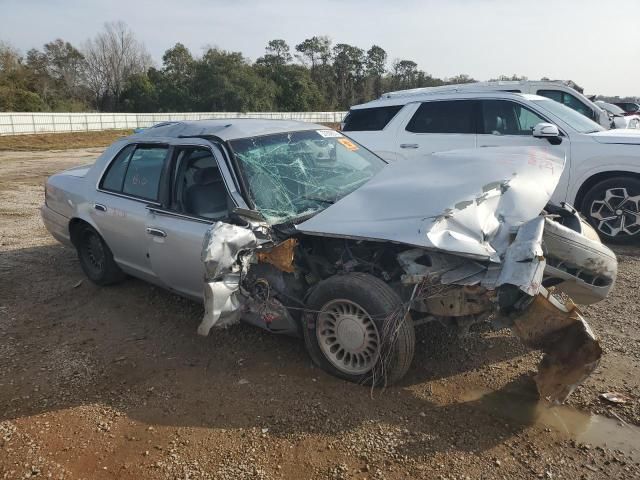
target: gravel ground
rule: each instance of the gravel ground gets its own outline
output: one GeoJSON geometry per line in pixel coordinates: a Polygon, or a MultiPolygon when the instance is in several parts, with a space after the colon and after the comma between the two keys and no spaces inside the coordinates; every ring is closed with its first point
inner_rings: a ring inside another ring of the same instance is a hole
{"type": "Polygon", "coordinates": [[[43,228],[38,212],[46,175],[94,159],[101,149],[44,152],[0,152],[0,478],[183,479],[403,479],[640,478],[640,412],[638,367],[640,363],[640,301],[637,296],[640,256],[638,247],[615,247],[620,263],[620,275],[614,292],[605,302],[585,309],[586,317],[601,339],[605,354],[600,367],[563,407],[550,408],[537,401],[532,377],[539,355],[525,350],[508,332],[480,328],[461,340],[436,325],[419,328],[417,354],[410,372],[399,386],[375,391],[330,377],[312,366],[300,340],[271,335],[246,325],[213,331],[207,339],[195,335],[203,307],[132,278],[115,287],[97,288],[84,278],[74,252],[55,243],[43,228]],[[599,396],[615,390],[629,397],[625,404],[610,404],[599,396]]]}

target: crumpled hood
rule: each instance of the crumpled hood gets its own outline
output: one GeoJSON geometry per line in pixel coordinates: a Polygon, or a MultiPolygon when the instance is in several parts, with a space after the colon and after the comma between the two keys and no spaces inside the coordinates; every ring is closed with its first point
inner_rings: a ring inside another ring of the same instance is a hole
{"type": "Polygon", "coordinates": [[[551,154],[546,148],[532,147],[496,147],[453,151],[433,154],[425,158],[392,163],[361,187],[310,219],[297,226],[299,231],[311,234],[398,242],[498,262],[508,243],[509,230],[538,216],[548,202],[558,182],[566,159],[551,154]]]}
{"type": "Polygon", "coordinates": [[[599,143],[610,144],[635,144],[640,145],[640,129],[613,129],[604,131],[591,133],[589,136],[599,143]]]}

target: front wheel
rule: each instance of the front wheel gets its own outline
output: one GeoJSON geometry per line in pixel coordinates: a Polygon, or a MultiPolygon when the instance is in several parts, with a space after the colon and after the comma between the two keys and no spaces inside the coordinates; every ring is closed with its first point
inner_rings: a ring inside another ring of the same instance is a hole
{"type": "Polygon", "coordinates": [[[305,345],[314,363],[324,370],[333,375],[355,383],[365,383],[381,386],[393,384],[402,378],[410,367],[415,348],[415,336],[413,323],[396,292],[383,281],[371,275],[358,273],[330,277],[319,284],[310,295],[303,321],[305,345]]]}
{"type": "Polygon", "coordinates": [[[603,240],[615,243],[629,243],[640,239],[640,180],[635,178],[614,177],[599,182],[586,192],[582,205],[582,213],[597,231],[603,240]]]}

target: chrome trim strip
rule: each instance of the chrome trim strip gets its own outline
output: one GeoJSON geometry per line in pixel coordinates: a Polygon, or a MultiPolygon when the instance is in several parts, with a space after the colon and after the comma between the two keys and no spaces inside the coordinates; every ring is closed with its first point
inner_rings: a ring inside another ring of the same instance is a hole
{"type": "Polygon", "coordinates": [[[147,204],[148,205],[152,205],[161,206],[161,203],[154,201],[124,194],[101,189],[97,187],[97,191],[107,194],[136,201],[147,204]]]}
{"type": "Polygon", "coordinates": [[[154,213],[161,215],[177,217],[195,221],[202,223],[212,224],[218,221],[217,220],[207,219],[201,218],[179,213],[172,211],[154,207],[154,206],[147,205],[147,210],[154,213]]]}

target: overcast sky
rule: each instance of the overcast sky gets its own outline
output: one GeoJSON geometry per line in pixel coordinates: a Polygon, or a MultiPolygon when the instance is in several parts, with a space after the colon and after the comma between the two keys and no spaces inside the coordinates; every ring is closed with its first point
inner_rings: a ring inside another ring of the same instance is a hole
{"type": "Polygon", "coordinates": [[[180,41],[198,55],[207,44],[242,53],[253,60],[262,54],[269,39],[283,38],[292,46],[313,35],[328,35],[334,43],[348,43],[367,49],[374,43],[388,51],[389,59],[404,58],[416,61],[421,69],[435,76],[444,77],[465,73],[482,80],[502,74],[520,74],[536,80],[544,76],[556,79],[573,79],[591,94],[640,96],[640,0],[557,0],[553,2],[530,0],[243,0],[0,0],[0,38],[25,51],[59,37],[77,46],[100,30],[105,21],[124,20],[144,43],[158,63],[164,50],[180,41]]]}

